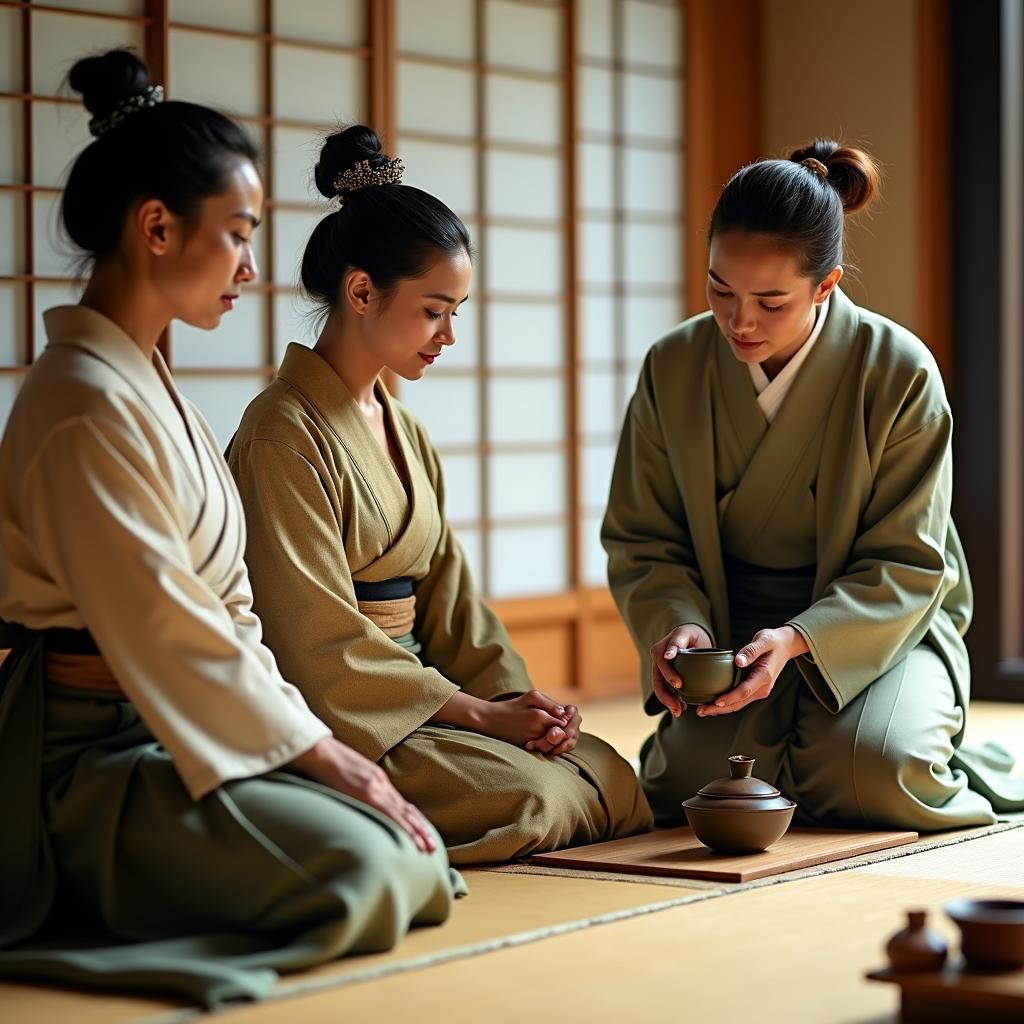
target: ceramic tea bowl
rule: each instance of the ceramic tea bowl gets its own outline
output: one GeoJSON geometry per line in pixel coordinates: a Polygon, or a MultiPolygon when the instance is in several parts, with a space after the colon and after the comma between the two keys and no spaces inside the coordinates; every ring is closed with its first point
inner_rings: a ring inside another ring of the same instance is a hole
{"type": "Polygon", "coordinates": [[[683,687],[675,693],[687,703],[700,704],[710,703],[739,683],[742,671],[734,662],[735,652],[731,650],[717,649],[688,649],[678,653],[671,663],[683,682],[683,687]]]}
{"type": "Polygon", "coordinates": [[[762,852],[779,840],[786,833],[794,814],[796,804],[780,795],[779,790],[752,776],[754,759],[743,755],[729,757],[730,776],[711,782],[682,804],[688,823],[701,843],[720,853],[743,854],[762,852]]]}
{"type": "Polygon", "coordinates": [[[1024,967],[1024,901],[991,899],[965,899],[946,904],[945,913],[959,926],[961,934],[961,952],[971,967],[986,970],[1014,970],[1024,967]]]}

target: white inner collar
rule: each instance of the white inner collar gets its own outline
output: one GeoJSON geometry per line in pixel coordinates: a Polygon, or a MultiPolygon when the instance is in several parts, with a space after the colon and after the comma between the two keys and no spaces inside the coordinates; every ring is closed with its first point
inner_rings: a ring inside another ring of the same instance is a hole
{"type": "Polygon", "coordinates": [[[760,363],[748,364],[751,379],[758,397],[758,404],[769,423],[773,421],[784,399],[804,362],[817,341],[823,329],[828,312],[830,301],[830,297],[819,307],[814,328],[806,341],[774,379],[770,381],[760,363]]]}

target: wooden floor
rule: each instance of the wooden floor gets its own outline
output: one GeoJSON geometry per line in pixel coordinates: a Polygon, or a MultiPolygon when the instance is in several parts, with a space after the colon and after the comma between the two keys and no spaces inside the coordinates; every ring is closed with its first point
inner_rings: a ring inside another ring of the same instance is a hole
{"type": "MultiPolygon", "coordinates": [[[[493,1024],[582,1020],[595,1024],[621,1021],[682,1019],[713,1024],[787,1022],[869,1024],[896,1019],[897,997],[891,987],[864,981],[863,973],[882,965],[884,940],[902,925],[903,911],[914,906],[929,909],[935,926],[953,940],[955,930],[941,914],[942,903],[962,895],[1000,895],[1024,900],[1024,828],[892,861],[695,902],[372,980],[231,1011],[225,1015],[230,1024],[282,1024],[350,1021],[487,1022],[493,1024]]],[[[520,929],[548,919],[561,920],[670,898],[677,892],[623,882],[551,879],[475,872],[470,875],[471,893],[448,926],[406,939],[405,953],[418,944],[426,949],[452,927],[469,938],[520,929]]],[[[102,1000],[60,992],[41,1002],[32,990],[0,990],[0,1020],[7,1024],[76,1019],[80,1024],[154,1018],[153,1009],[142,1001],[105,1014],[102,1000]]],[[[650,725],[635,702],[615,702],[584,708],[585,729],[608,737],[625,755],[634,756],[650,725]]],[[[969,735],[974,741],[997,738],[1024,760],[1024,706],[989,704],[972,707],[969,735]]]]}

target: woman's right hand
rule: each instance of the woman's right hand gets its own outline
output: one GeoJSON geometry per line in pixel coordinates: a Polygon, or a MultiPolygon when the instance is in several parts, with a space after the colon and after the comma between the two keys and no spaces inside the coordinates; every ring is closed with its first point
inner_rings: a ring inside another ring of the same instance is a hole
{"type": "Polygon", "coordinates": [[[682,687],[682,680],[672,665],[672,661],[681,650],[694,649],[707,649],[713,646],[711,639],[703,628],[695,624],[685,624],[677,627],[651,647],[650,652],[652,663],[652,684],[655,695],[674,717],[679,718],[683,711],[683,703],[675,691],[682,687]]]}
{"type": "Polygon", "coordinates": [[[571,718],[565,707],[538,691],[534,690],[509,698],[486,702],[479,712],[482,720],[477,730],[520,747],[532,741],[542,740],[552,728],[565,729],[571,718]]]}
{"type": "Polygon", "coordinates": [[[416,807],[404,799],[381,767],[333,737],[325,737],[306,752],[290,762],[290,766],[315,781],[364,803],[390,818],[410,836],[421,852],[433,852],[437,847],[434,833],[426,819],[416,807]]]}

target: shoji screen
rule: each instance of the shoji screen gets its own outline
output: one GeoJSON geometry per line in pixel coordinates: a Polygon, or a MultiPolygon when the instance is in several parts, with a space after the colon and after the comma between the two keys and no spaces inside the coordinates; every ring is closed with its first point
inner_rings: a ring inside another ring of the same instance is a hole
{"type": "Polygon", "coordinates": [[[59,8],[32,9],[26,5],[0,4],[0,265],[0,423],[5,422],[25,370],[45,344],[41,320],[42,311],[54,305],[76,301],[80,292],[73,259],[68,255],[60,237],[58,216],[61,184],[71,160],[89,139],[85,110],[63,89],[63,80],[74,59],[90,50],[128,45],[144,53],[147,21],[143,0],[93,0],[87,3],[66,2],[59,8]]]}
{"type": "Polygon", "coordinates": [[[582,458],[582,558],[584,582],[598,586],[605,582],[605,557],[598,538],[619,429],[644,355],[651,344],[683,317],[682,146],[681,13],[676,4],[657,4],[644,0],[582,0],[578,5],[578,118],[577,127],[580,276],[580,363],[582,458]]]}
{"type": "Polygon", "coordinates": [[[468,222],[478,254],[472,300],[459,315],[459,341],[420,383],[402,386],[401,396],[425,421],[442,453],[448,483],[449,512],[487,593],[495,597],[561,593],[572,585],[570,563],[572,454],[567,445],[567,229],[565,186],[568,128],[565,122],[565,4],[512,0],[399,0],[397,7],[397,147],[407,163],[407,180],[440,195],[468,222]]]}
{"type": "Polygon", "coordinates": [[[242,121],[258,140],[265,155],[263,171],[268,198],[262,225],[256,233],[260,278],[213,334],[173,324],[169,345],[171,364],[182,389],[204,410],[223,444],[229,439],[247,402],[269,381],[289,339],[310,342],[312,325],[303,318],[295,287],[303,245],[326,204],[313,187],[311,175],[323,133],[339,122],[366,118],[369,50],[366,5],[362,0],[233,0],[229,3],[210,3],[206,0],[168,0],[168,94],[174,98],[191,99],[219,107],[242,121]]]}

